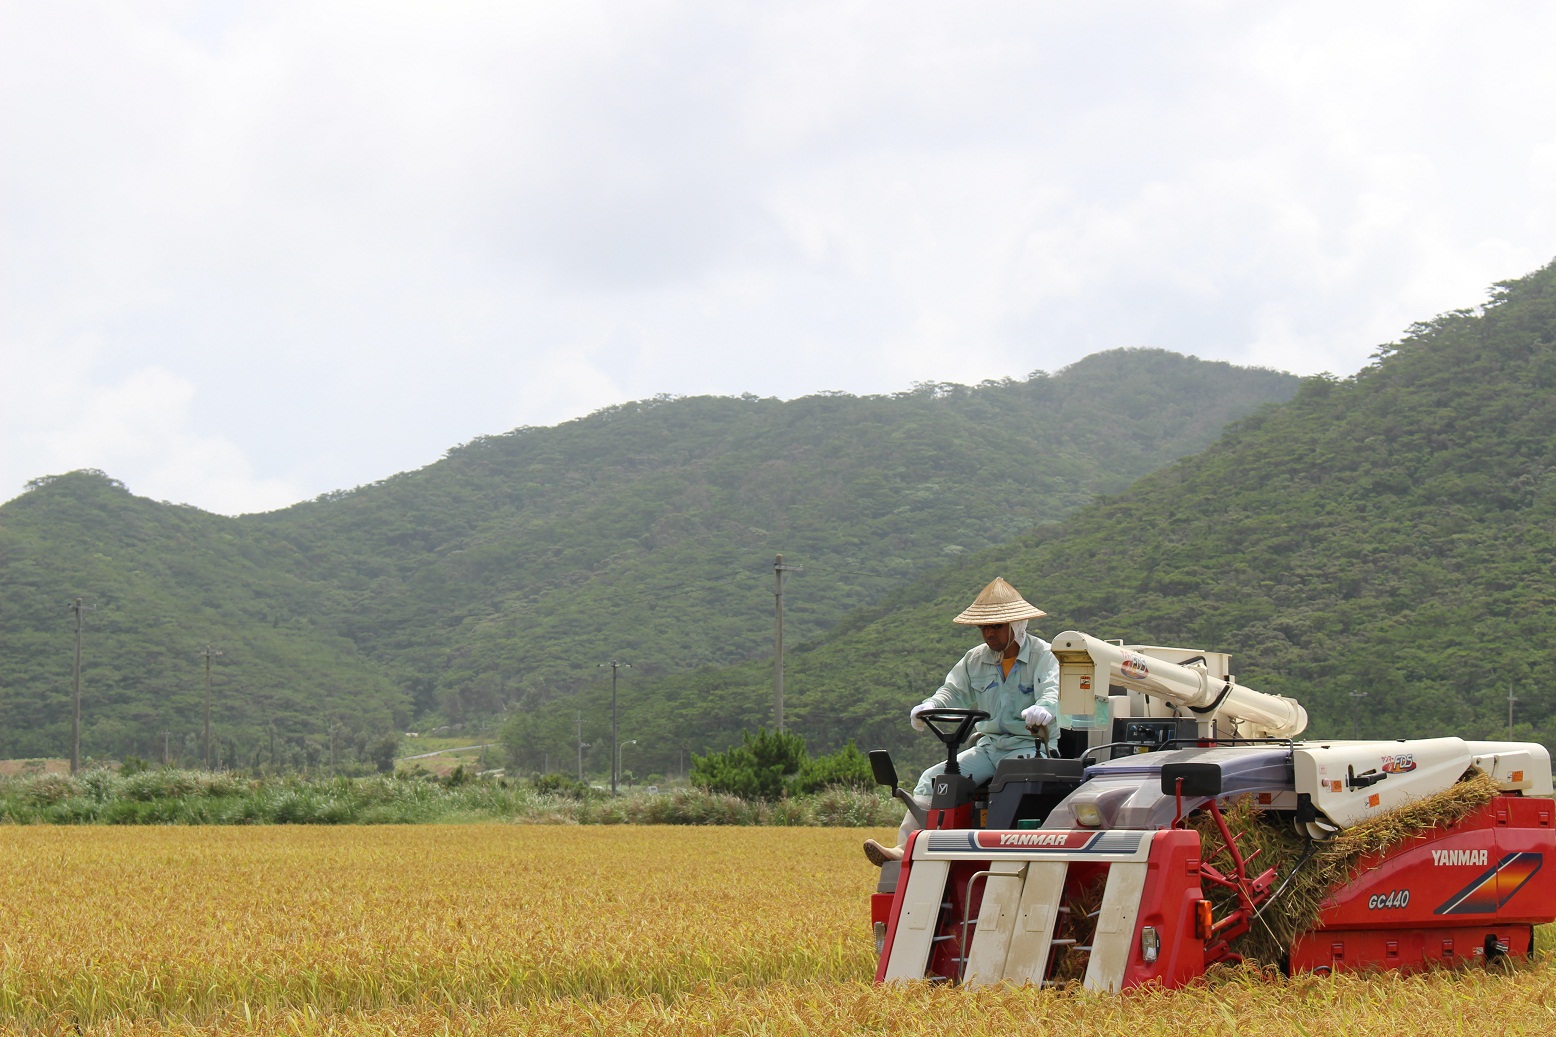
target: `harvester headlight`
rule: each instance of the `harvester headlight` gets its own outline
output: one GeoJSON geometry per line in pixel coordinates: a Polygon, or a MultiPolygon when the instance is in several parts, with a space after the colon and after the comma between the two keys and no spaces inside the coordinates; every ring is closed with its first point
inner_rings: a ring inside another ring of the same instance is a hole
{"type": "Polygon", "coordinates": [[[1157,961],[1160,949],[1160,936],[1155,926],[1144,926],[1141,931],[1140,939],[1142,959],[1147,963],[1153,963],[1157,961]]]}
{"type": "Polygon", "coordinates": [[[1098,806],[1091,802],[1081,802],[1073,805],[1073,813],[1077,824],[1088,827],[1100,827],[1102,823],[1102,815],[1098,806]]]}

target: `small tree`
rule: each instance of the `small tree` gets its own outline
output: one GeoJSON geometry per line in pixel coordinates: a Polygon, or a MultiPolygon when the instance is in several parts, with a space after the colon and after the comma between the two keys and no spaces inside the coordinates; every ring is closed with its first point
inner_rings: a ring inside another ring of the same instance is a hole
{"type": "Polygon", "coordinates": [[[577,781],[563,774],[555,773],[541,775],[537,773],[528,778],[528,783],[536,792],[566,797],[577,800],[604,798],[606,792],[592,789],[587,783],[577,781]]]}
{"type": "Polygon", "coordinates": [[[694,754],[690,777],[691,783],[711,791],[731,794],[750,799],[778,799],[788,790],[787,779],[799,773],[808,760],[803,737],[798,734],[771,732],[763,728],[753,736],[749,731],[743,734],[742,743],[723,753],[714,752],[700,757],[694,754]]]}
{"type": "Polygon", "coordinates": [[[859,751],[852,740],[843,748],[831,754],[812,759],[808,755],[803,737],[797,734],[771,732],[761,728],[755,735],[745,733],[741,744],[723,753],[710,753],[703,757],[694,756],[690,779],[693,784],[715,792],[729,793],[743,798],[774,800],[786,795],[812,793],[829,786],[842,785],[869,787],[874,783],[867,757],[859,751]]]}
{"type": "Polygon", "coordinates": [[[399,738],[393,734],[388,734],[374,742],[368,747],[367,756],[369,760],[380,773],[393,773],[399,746],[399,738]]]}

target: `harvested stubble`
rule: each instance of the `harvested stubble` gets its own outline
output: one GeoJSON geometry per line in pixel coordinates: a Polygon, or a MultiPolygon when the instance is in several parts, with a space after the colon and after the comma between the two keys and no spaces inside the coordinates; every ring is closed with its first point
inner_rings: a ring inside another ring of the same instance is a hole
{"type": "Polygon", "coordinates": [[[1114,997],[1024,989],[944,990],[921,984],[883,990],[869,985],[874,958],[865,898],[874,875],[858,850],[860,831],[479,826],[409,828],[104,829],[0,828],[0,1032],[319,1034],[967,1034],[1281,1034],[1395,1030],[1417,1033],[1550,1032],[1556,1003],[1556,971],[1542,964],[1503,977],[1473,971],[1425,976],[1279,980],[1235,972],[1194,989],[1114,997]]]}

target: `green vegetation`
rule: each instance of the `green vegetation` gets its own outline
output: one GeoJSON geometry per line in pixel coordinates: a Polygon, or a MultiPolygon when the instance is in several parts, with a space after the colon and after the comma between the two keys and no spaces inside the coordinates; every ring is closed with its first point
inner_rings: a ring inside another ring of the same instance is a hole
{"type": "Polygon", "coordinates": [[[859,787],[823,787],[784,800],[747,799],[721,792],[685,788],[613,798],[554,775],[530,781],[477,780],[460,771],[441,781],[386,777],[306,778],[294,775],[250,779],[236,774],[154,769],[126,775],[99,768],[77,776],[43,775],[0,779],[0,824],[170,824],[193,825],[299,824],[382,824],[492,821],[557,824],[626,824],[857,826],[896,825],[902,811],[887,799],[859,787]]]}
{"type": "Polygon", "coordinates": [[[761,727],[755,734],[745,733],[740,744],[723,751],[695,757],[691,772],[691,784],[713,792],[730,794],[744,798],[771,801],[787,796],[816,792],[831,786],[870,788],[874,783],[868,760],[852,740],[834,753],[812,758],[807,751],[804,737],[797,734],[771,731],[761,727]]]}
{"type": "Polygon", "coordinates": [[[291,550],[249,532],[240,521],[138,498],[100,474],[78,473],[36,483],[36,488],[0,509],[0,629],[0,757],[69,755],[74,627],[71,598],[85,596],[83,668],[83,753],[88,756],[170,756],[192,762],[203,760],[204,661],[200,653],[211,643],[223,654],[213,658],[213,763],[304,767],[359,760],[409,707],[406,693],[312,611],[322,605],[321,592],[291,550]]]}
{"type": "MultiPolygon", "coordinates": [[[[880,398],[822,394],[788,402],[754,397],[662,399],[615,407],[554,428],[526,428],[464,444],[430,467],[270,514],[228,518],[135,497],[101,472],[46,477],[0,511],[0,758],[69,754],[74,598],[85,597],[82,748],[85,756],[197,763],[203,759],[204,649],[212,644],[213,762],[250,769],[377,769],[385,734],[447,726],[456,738],[506,711],[530,719],[518,757],[525,771],[574,762],[582,739],[590,774],[608,771],[608,714],[600,708],[609,658],[630,661],[626,686],[720,662],[763,657],[771,648],[773,555],[805,568],[789,578],[785,629],[791,644],[816,640],[854,611],[878,605],[908,581],[1078,507],[1210,442],[1222,424],[1295,392],[1295,378],[1142,349],[1098,354],[1055,374],[969,386],[935,384],[880,398]]],[[[681,748],[722,748],[767,716],[760,695],[743,721],[714,731],[660,724],[628,751],[627,767],[643,773],[685,773],[681,748]]],[[[830,751],[847,739],[840,727],[812,740],[830,751]]]]}

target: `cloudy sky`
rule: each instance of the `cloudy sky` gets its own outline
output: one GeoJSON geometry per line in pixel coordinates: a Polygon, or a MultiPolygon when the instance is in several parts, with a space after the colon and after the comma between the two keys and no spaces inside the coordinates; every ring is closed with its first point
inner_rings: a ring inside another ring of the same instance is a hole
{"type": "Polygon", "coordinates": [[[890,392],[923,380],[969,382],[1059,368],[1101,348],[1148,346],[1305,373],[1351,374],[1413,321],[1482,301],[1491,282],[1527,273],[1556,257],[1556,5],[1543,2],[835,2],[264,2],[0,0],[0,501],[37,476],[100,467],[139,494],[232,514],[270,509],[428,464],[456,443],[656,394],[890,392]]]}

